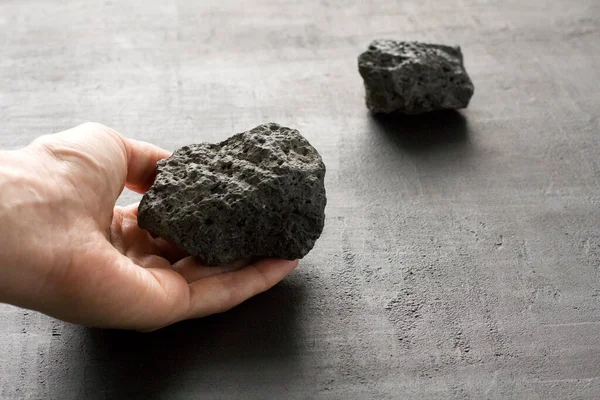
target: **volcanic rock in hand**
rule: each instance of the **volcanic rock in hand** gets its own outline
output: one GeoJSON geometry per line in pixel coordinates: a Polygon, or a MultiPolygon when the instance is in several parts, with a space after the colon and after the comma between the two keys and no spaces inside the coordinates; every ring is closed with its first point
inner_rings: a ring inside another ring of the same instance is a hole
{"type": "Polygon", "coordinates": [[[474,86],[463,65],[463,57],[460,47],[455,47],[417,42],[408,42],[389,40],[375,40],[369,45],[368,49],[358,57],[359,72],[364,81],[367,107],[375,113],[386,113],[397,112],[407,114],[418,114],[436,110],[449,109],[458,109],[467,107],[474,92],[474,86]]]}
{"type": "Polygon", "coordinates": [[[218,144],[202,143],[183,147],[174,152],[172,156],[158,162],[156,180],[140,202],[138,220],[139,226],[175,244],[197,258],[205,265],[225,265],[241,258],[258,257],[277,257],[291,260],[303,257],[312,249],[324,226],[326,198],[324,185],[325,167],[319,154],[298,131],[270,123],[233,136],[218,144]]]}

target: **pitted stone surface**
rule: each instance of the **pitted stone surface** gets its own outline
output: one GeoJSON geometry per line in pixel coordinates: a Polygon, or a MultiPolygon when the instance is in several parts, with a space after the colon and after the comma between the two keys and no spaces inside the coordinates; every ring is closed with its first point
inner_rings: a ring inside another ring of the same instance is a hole
{"type": "Polygon", "coordinates": [[[364,81],[367,107],[375,113],[385,113],[398,112],[406,114],[418,114],[441,109],[458,109],[467,107],[474,92],[474,86],[463,65],[463,56],[459,46],[455,47],[417,42],[408,42],[389,40],[375,40],[370,44],[368,49],[358,57],[359,72],[364,81]]]}
{"type": "Polygon", "coordinates": [[[174,243],[196,257],[205,265],[223,265],[246,257],[278,257],[286,259],[302,258],[312,249],[324,226],[326,198],[324,185],[325,167],[319,154],[298,131],[270,123],[236,135],[218,144],[201,143],[180,148],[170,157],[158,163],[158,173],[154,184],[144,196],[140,204],[138,222],[141,227],[174,243]]]}

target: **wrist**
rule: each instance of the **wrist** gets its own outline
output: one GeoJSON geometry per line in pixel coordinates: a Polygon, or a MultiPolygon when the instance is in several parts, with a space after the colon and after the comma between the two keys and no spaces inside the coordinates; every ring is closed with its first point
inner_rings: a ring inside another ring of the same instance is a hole
{"type": "Polygon", "coordinates": [[[30,152],[23,150],[0,152],[0,301],[20,305],[20,298],[30,281],[36,277],[35,266],[43,257],[43,249],[40,245],[39,234],[44,228],[36,216],[44,210],[44,197],[45,186],[43,177],[38,175],[40,169],[33,167],[40,164],[39,158],[30,152]]]}

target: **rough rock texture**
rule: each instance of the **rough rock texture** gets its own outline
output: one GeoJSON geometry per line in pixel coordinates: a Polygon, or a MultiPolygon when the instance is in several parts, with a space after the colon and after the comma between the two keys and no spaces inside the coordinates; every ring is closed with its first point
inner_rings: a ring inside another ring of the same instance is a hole
{"type": "Polygon", "coordinates": [[[365,86],[367,107],[375,113],[390,113],[396,111],[407,114],[418,114],[441,109],[457,109],[467,107],[474,92],[474,86],[463,66],[463,58],[460,48],[434,44],[388,40],[375,40],[369,46],[368,50],[361,54],[358,59],[359,73],[363,78],[365,86]]]}
{"type": "Polygon", "coordinates": [[[138,222],[141,227],[174,243],[196,257],[205,265],[224,265],[241,258],[274,256],[289,259],[302,258],[310,251],[323,230],[326,199],[324,184],[325,166],[319,154],[298,131],[271,123],[262,125],[243,133],[238,134],[218,144],[204,143],[182,147],[170,157],[158,163],[158,173],[154,184],[144,196],[140,204],[138,222]]]}

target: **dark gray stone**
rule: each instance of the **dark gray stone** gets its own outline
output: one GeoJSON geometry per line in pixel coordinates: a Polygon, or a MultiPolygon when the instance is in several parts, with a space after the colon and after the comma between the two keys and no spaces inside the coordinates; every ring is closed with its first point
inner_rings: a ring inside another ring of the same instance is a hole
{"type": "Polygon", "coordinates": [[[140,204],[138,222],[141,227],[174,243],[196,257],[205,265],[223,265],[246,257],[278,257],[291,260],[304,257],[313,247],[324,227],[326,198],[324,185],[325,167],[319,154],[298,131],[271,123],[262,125],[243,133],[238,134],[218,144],[201,143],[180,148],[169,158],[159,162],[157,177],[153,185],[144,196],[140,204]]]}
{"type": "Polygon", "coordinates": [[[467,107],[474,92],[474,86],[463,65],[463,58],[460,48],[442,45],[388,40],[375,40],[370,44],[368,49],[358,57],[359,72],[364,81],[367,107],[375,113],[385,113],[398,112],[406,114],[418,114],[441,109],[458,109],[467,107]]]}

